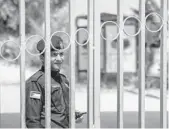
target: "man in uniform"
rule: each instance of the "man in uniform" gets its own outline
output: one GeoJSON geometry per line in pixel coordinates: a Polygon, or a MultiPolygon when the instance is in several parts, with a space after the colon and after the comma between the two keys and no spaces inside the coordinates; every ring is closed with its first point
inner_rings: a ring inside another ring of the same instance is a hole
{"type": "MultiPolygon", "coordinates": [[[[63,52],[59,52],[55,50],[51,47],[51,127],[56,128],[68,128],[69,126],[69,83],[65,75],[61,74],[60,71],[62,64],[64,60],[64,56],[63,52]]],[[[42,68],[33,75],[26,81],[26,126],[29,128],[45,128],[45,82],[44,63],[45,59],[44,54],[41,54],[40,57],[42,64],[42,68]]],[[[51,40],[51,41],[53,45],[56,49],[62,49],[64,48],[63,41],[59,36],[53,36],[51,40]]],[[[44,48],[44,41],[40,40],[37,45],[37,51],[42,52],[44,48]]],[[[83,113],[75,112],[76,120],[81,119],[83,113]]]]}

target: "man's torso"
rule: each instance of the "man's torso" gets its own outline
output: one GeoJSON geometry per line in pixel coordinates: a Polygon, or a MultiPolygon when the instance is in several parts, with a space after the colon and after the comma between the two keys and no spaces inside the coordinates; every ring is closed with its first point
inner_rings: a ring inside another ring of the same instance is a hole
{"type": "MultiPolygon", "coordinates": [[[[56,76],[52,74],[51,81],[51,127],[56,127],[54,128],[63,127],[67,128],[69,124],[68,116],[69,112],[69,91],[68,82],[65,76],[61,74],[57,74],[56,76]]],[[[42,104],[41,108],[40,119],[41,125],[45,127],[45,73],[41,70],[37,72],[27,81],[33,81],[36,83],[35,88],[37,84],[38,86],[36,87],[40,88],[39,93],[40,91],[42,104]]],[[[32,106],[36,106],[36,103],[35,105],[32,106]]]]}

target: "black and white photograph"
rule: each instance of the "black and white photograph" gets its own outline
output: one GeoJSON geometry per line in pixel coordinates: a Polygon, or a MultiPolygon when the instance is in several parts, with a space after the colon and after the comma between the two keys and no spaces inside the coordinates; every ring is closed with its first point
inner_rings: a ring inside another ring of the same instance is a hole
{"type": "Polygon", "coordinates": [[[0,128],[79,128],[83,129],[92,128],[141,128],[145,129],[152,128],[158,128],[165,129],[169,128],[169,0],[0,0],[0,128]]]}

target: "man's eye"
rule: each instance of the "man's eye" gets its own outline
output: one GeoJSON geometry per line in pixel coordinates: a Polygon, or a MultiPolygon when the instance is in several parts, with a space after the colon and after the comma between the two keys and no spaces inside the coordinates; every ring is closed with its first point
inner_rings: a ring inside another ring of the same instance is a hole
{"type": "Polygon", "coordinates": [[[60,53],[60,56],[63,56],[64,54],[65,53],[60,53]]]}
{"type": "Polygon", "coordinates": [[[59,55],[56,53],[51,54],[54,56],[55,56],[59,55]]]}

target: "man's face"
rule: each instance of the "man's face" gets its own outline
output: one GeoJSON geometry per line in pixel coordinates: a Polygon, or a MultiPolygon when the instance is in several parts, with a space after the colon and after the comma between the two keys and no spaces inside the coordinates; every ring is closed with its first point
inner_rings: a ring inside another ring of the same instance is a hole
{"type": "Polygon", "coordinates": [[[54,71],[59,71],[61,68],[62,64],[64,60],[64,53],[62,52],[52,51],[51,54],[51,70],[54,71]]]}

